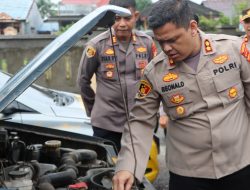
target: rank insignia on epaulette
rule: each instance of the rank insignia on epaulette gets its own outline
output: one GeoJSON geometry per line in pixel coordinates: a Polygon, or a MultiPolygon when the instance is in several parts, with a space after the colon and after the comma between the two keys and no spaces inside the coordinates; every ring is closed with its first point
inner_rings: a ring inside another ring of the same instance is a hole
{"type": "Polygon", "coordinates": [[[228,60],[229,56],[227,55],[220,55],[216,57],[213,59],[213,62],[216,64],[222,64],[226,62],[228,60]]]}
{"type": "Polygon", "coordinates": [[[169,73],[164,76],[163,79],[164,82],[170,82],[176,80],[178,77],[178,75],[174,73],[169,72],[169,73]]]}
{"type": "Polygon", "coordinates": [[[175,104],[179,104],[185,100],[185,97],[179,94],[175,95],[174,94],[171,98],[171,102],[175,104]]]}
{"type": "Polygon", "coordinates": [[[236,87],[231,87],[229,90],[229,97],[231,98],[235,98],[238,94],[238,89],[237,91],[236,87]]]}
{"type": "Polygon", "coordinates": [[[210,42],[207,38],[204,42],[205,48],[206,53],[212,52],[213,50],[210,42]]]}
{"type": "Polygon", "coordinates": [[[141,80],[140,83],[139,87],[138,98],[143,98],[147,96],[150,92],[152,88],[151,87],[151,86],[148,81],[144,80],[141,80]]]}
{"type": "Polygon", "coordinates": [[[105,53],[107,55],[114,55],[114,50],[110,48],[106,50],[105,53]]]}
{"type": "Polygon", "coordinates": [[[182,106],[178,106],[176,109],[177,114],[179,115],[183,115],[185,112],[185,108],[182,106]]]}
{"type": "Polygon", "coordinates": [[[94,57],[96,53],[96,49],[95,48],[91,46],[87,46],[86,51],[86,55],[89,59],[90,58],[94,57]]]}

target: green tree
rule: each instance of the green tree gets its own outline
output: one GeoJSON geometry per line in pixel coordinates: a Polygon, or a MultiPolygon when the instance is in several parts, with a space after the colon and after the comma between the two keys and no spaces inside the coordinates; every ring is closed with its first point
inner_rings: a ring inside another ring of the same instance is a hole
{"type": "Polygon", "coordinates": [[[228,17],[223,14],[221,14],[218,21],[218,24],[222,25],[220,26],[230,25],[230,21],[229,17],[228,17]]]}
{"type": "Polygon", "coordinates": [[[200,26],[201,30],[205,31],[209,31],[212,32],[210,31],[215,31],[216,29],[217,24],[218,26],[218,21],[214,20],[215,19],[210,19],[203,16],[200,16],[199,19],[199,28],[200,26]]]}
{"type": "Polygon", "coordinates": [[[49,0],[36,0],[37,5],[40,12],[43,18],[55,15],[56,13],[55,9],[56,5],[49,0]]]}
{"type": "Polygon", "coordinates": [[[235,13],[236,13],[234,17],[233,16],[232,24],[238,26],[240,21],[240,16],[243,10],[247,8],[248,6],[248,0],[245,0],[245,1],[237,3],[236,5],[235,3],[234,10],[235,8],[235,13]]]}
{"type": "Polygon", "coordinates": [[[139,11],[143,11],[144,9],[152,4],[152,0],[136,0],[137,8],[139,11]]]}

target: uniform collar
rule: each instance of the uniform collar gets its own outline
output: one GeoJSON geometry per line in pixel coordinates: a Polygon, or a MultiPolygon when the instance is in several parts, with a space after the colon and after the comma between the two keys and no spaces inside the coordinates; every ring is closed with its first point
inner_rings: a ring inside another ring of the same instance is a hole
{"type": "MultiPolygon", "coordinates": [[[[138,38],[135,31],[132,31],[132,33],[131,40],[134,45],[139,44],[138,38]]],[[[113,43],[114,45],[118,45],[119,43],[114,30],[113,29],[112,27],[112,37],[113,43]]],[[[111,38],[110,38],[107,44],[110,46],[112,46],[112,43],[111,38]]]]}

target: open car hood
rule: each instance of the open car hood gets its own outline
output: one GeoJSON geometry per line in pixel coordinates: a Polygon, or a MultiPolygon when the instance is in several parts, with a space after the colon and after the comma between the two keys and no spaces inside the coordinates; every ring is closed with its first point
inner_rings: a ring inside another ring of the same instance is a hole
{"type": "Polygon", "coordinates": [[[67,51],[75,44],[80,40],[82,36],[88,33],[96,27],[96,26],[107,27],[111,26],[113,24],[115,15],[117,14],[121,15],[126,16],[131,14],[129,10],[121,7],[110,5],[106,5],[98,8],[80,20],[71,27],[64,33],[58,37],[54,40],[46,47],[33,59],[22,69],[7,82],[0,90],[0,112],[14,100],[27,88],[36,80],[50,67],[67,51]]]}

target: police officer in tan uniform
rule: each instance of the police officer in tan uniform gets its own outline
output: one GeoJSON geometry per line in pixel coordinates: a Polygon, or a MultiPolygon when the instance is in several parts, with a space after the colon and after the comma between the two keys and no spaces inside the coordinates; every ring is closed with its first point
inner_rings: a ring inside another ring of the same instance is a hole
{"type": "Polygon", "coordinates": [[[250,184],[250,105],[250,64],[241,53],[242,38],[224,35],[210,35],[202,32],[197,28],[197,23],[192,17],[192,13],[187,0],[165,0],[154,3],[149,19],[149,24],[153,29],[155,38],[160,44],[163,52],[153,59],[145,69],[135,104],[130,114],[130,125],[133,140],[132,144],[127,124],[123,133],[121,150],[119,154],[116,169],[116,173],[113,179],[113,190],[129,190],[135,177],[140,181],[142,180],[149,152],[158,109],[162,100],[164,110],[169,117],[170,121],[168,128],[168,166],[170,173],[169,190],[250,190],[250,184]]]}
{"type": "Polygon", "coordinates": [[[100,137],[111,140],[116,144],[118,151],[120,148],[120,143],[121,135],[123,131],[123,127],[126,121],[126,115],[121,88],[124,93],[125,103],[130,111],[130,109],[134,103],[134,98],[137,91],[137,86],[145,67],[156,54],[156,47],[151,37],[141,32],[132,30],[139,14],[135,9],[136,5],[135,0],[111,0],[110,4],[128,8],[131,12],[131,16],[126,17],[116,16],[114,25],[112,27],[112,37],[109,31],[102,33],[90,41],[85,48],[80,64],[78,76],[78,83],[81,89],[81,94],[86,110],[88,116],[91,116],[91,122],[93,127],[94,135],[100,137]],[[93,90],[90,85],[93,74],[96,74],[96,94],[93,90]],[[121,87],[119,81],[121,81],[121,87]]]}
{"type": "Polygon", "coordinates": [[[250,62],[250,8],[247,9],[242,11],[242,15],[243,15],[241,20],[246,34],[243,37],[243,41],[241,51],[242,55],[250,62]]]}

